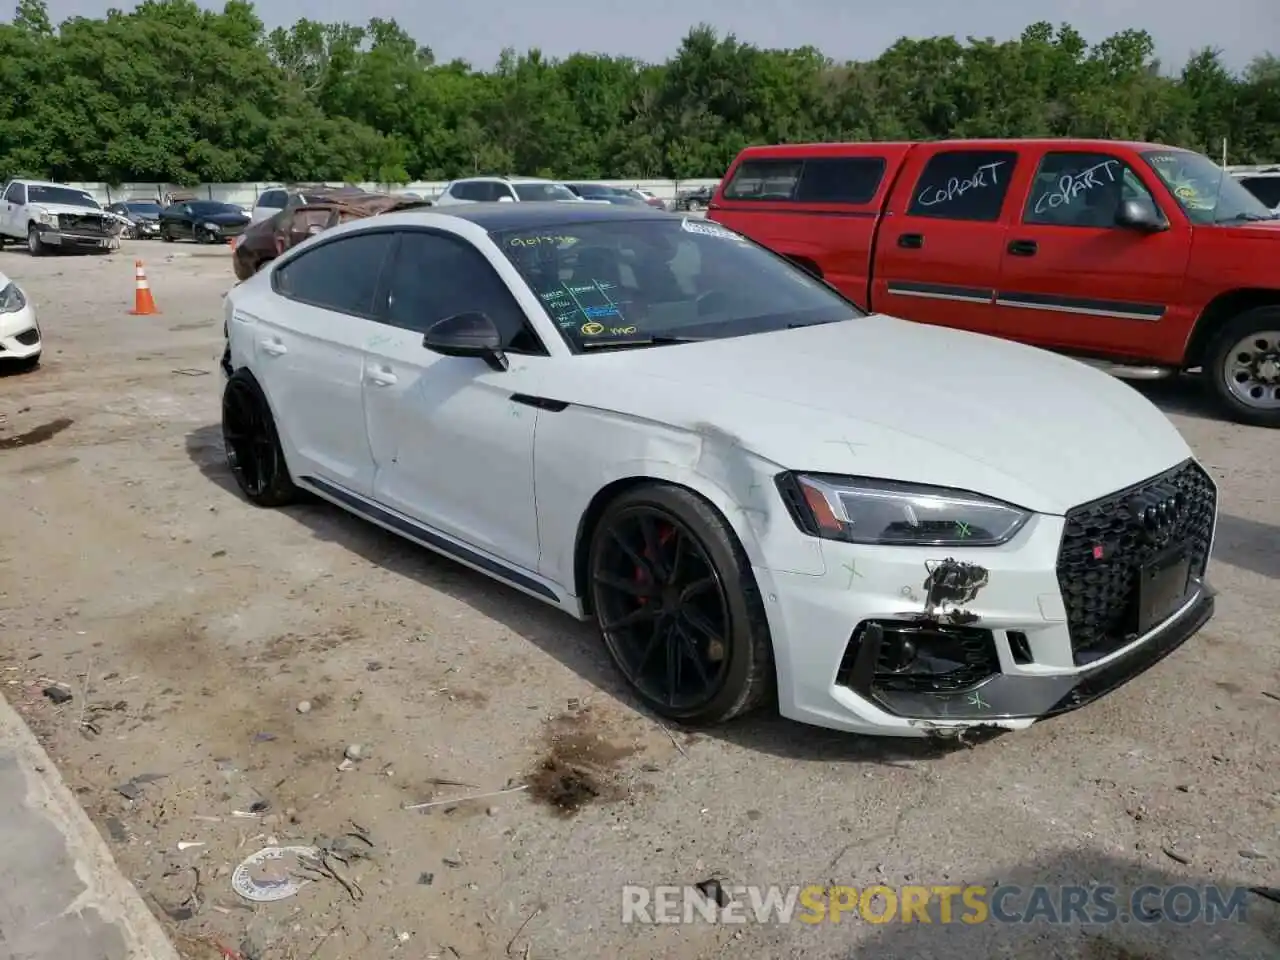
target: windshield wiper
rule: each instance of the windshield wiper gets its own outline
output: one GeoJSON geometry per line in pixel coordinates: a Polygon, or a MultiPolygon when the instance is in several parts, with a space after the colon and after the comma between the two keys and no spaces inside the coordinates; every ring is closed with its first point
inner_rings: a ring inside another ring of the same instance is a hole
{"type": "Polygon", "coordinates": [[[1265,222],[1280,219],[1276,214],[1259,214],[1248,212],[1241,212],[1230,217],[1214,220],[1215,224],[1225,224],[1239,221],[1252,222],[1265,222]]]}
{"type": "Polygon", "coordinates": [[[653,335],[621,340],[591,340],[580,343],[581,349],[585,350],[611,348],[616,349],[699,342],[703,342],[716,338],[708,337],[695,337],[672,335],[653,335]]]}

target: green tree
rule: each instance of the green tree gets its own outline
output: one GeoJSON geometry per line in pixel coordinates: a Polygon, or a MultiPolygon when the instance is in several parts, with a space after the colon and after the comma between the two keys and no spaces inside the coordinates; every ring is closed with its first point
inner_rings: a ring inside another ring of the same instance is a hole
{"type": "Polygon", "coordinates": [[[651,64],[600,54],[576,54],[557,61],[537,51],[506,50],[490,71],[459,61],[438,64],[432,50],[388,18],[360,24],[308,21],[266,32],[250,0],[227,0],[220,11],[205,10],[192,0],[144,0],[134,10],[52,24],[44,0],[18,0],[11,22],[0,24],[0,174],[94,181],[379,180],[441,179],[486,172],[541,174],[572,178],[718,177],[742,146],[753,143],[960,137],[1087,136],[1143,139],[1190,147],[1218,156],[1225,137],[1232,161],[1280,160],[1280,61],[1268,54],[1236,74],[1212,48],[1197,52],[1174,76],[1161,68],[1149,33],[1129,29],[1090,46],[1070,24],[1031,23],[1016,40],[902,38],[872,61],[836,63],[815,49],[760,49],[704,24],[692,28],[667,63],[651,64]]]}

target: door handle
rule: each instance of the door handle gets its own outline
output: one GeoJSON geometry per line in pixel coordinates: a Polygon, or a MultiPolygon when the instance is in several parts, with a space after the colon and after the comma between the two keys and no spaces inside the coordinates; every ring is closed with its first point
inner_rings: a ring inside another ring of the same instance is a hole
{"type": "Polygon", "coordinates": [[[1010,254],[1017,256],[1033,256],[1037,253],[1038,245],[1035,241],[1029,240],[1013,240],[1008,245],[1007,249],[1010,254]]]}
{"type": "Polygon", "coordinates": [[[367,378],[371,383],[380,386],[389,386],[398,383],[398,377],[388,369],[381,368],[372,370],[368,373],[367,378]]]}
{"type": "Polygon", "coordinates": [[[897,243],[899,247],[910,249],[921,249],[924,244],[924,236],[921,234],[903,234],[898,237],[897,243]]]}
{"type": "Polygon", "coordinates": [[[287,348],[281,341],[274,339],[264,339],[259,341],[259,346],[268,354],[272,356],[280,356],[287,353],[287,348]]]}

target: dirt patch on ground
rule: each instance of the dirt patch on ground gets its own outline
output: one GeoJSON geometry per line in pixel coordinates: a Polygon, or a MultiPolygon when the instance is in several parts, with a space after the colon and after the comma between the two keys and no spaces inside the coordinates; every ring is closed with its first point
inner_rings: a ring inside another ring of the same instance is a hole
{"type": "Polygon", "coordinates": [[[37,426],[17,435],[0,438],[0,451],[32,446],[48,441],[74,424],[74,420],[67,418],[62,418],[37,426]]]}
{"type": "Polygon", "coordinates": [[[620,767],[623,761],[635,755],[639,749],[637,745],[611,741],[602,731],[602,726],[590,707],[565,713],[548,723],[547,738],[548,748],[528,778],[531,795],[563,817],[572,816],[588,803],[624,800],[629,795],[621,776],[620,767]]]}

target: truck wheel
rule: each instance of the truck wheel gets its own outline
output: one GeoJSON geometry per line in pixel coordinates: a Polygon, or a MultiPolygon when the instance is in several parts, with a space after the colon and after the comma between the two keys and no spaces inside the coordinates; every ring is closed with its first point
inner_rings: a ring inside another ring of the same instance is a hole
{"type": "Polygon", "coordinates": [[[1211,343],[1203,369],[1210,389],[1218,403],[1235,422],[1256,426],[1280,428],[1280,306],[1264,306],[1249,310],[1235,317],[1222,328],[1211,343]]]}
{"type": "Polygon", "coordinates": [[[46,248],[40,239],[37,227],[33,224],[29,226],[27,241],[28,250],[31,256],[36,257],[44,255],[46,248]]]}

